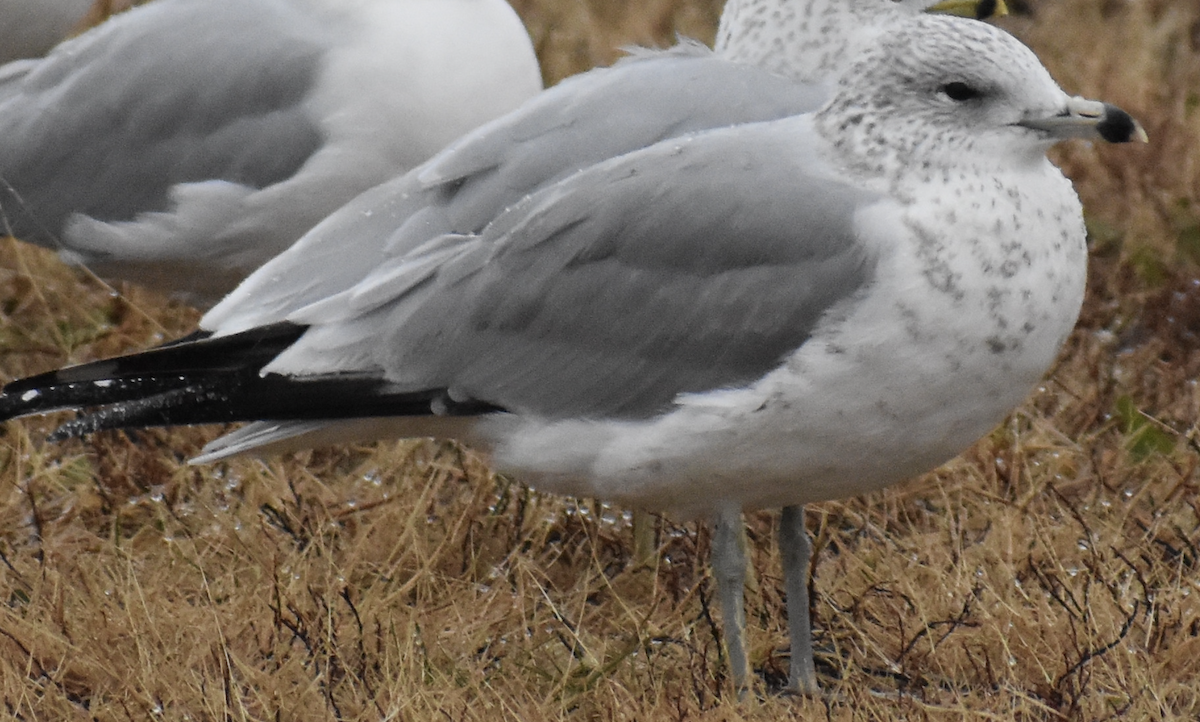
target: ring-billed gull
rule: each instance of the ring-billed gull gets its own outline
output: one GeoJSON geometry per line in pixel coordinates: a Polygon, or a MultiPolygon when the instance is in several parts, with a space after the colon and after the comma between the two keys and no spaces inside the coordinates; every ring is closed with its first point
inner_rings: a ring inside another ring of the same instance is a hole
{"type": "MultiPolygon", "coordinates": [[[[850,60],[890,31],[890,24],[919,12],[937,12],[985,18],[1008,13],[1004,2],[991,0],[731,0],[722,11],[714,57],[686,43],[663,57],[638,53],[636,61],[570,79],[513,114],[453,144],[418,177],[396,180],[357,199],[304,239],[300,249],[256,275],[206,319],[205,327],[266,324],[314,299],[343,290],[375,266],[385,245],[395,250],[405,236],[418,245],[430,233],[477,233],[498,211],[580,167],[684,133],[731,124],[768,120],[817,109],[850,60]],[[401,225],[417,233],[399,232],[386,243],[377,240],[401,225]],[[819,87],[788,87],[781,78],[819,87]],[[613,114],[611,108],[638,109],[613,114]]],[[[634,514],[635,559],[652,557],[653,535],[646,513],[634,514]]]]}
{"type": "MultiPolygon", "coordinates": [[[[397,180],[362,196],[306,237],[296,251],[263,269],[204,320],[204,327],[229,329],[273,322],[309,301],[346,289],[381,261],[384,246],[394,251],[406,242],[415,248],[431,233],[478,233],[495,214],[533,191],[587,165],[686,132],[732,124],[773,119],[816,109],[851,58],[878,41],[897,20],[925,11],[985,17],[1008,12],[1002,2],[894,0],[734,0],[724,7],[714,57],[686,44],[667,56],[638,55],[636,61],[571,79],[502,120],[476,131],[447,149],[418,176],[397,180]],[[788,87],[781,78],[813,84],[819,87],[788,87]],[[613,114],[611,108],[638,109],[613,114]]],[[[653,532],[645,512],[634,511],[635,560],[652,557],[653,532]]],[[[325,428],[308,443],[329,443],[361,433],[353,423],[345,430],[325,428]]]]}
{"type": "Polygon", "coordinates": [[[528,34],[506,0],[158,0],[121,15],[55,49],[47,58],[8,67],[0,83],[0,210],[14,236],[51,248],[107,277],[133,280],[208,306],[256,268],[284,249],[325,216],[361,192],[420,163],[457,136],[512,109],[541,89],[540,73],[528,34]]]}
{"type": "Polygon", "coordinates": [[[964,449],[1016,406],[1051,364],[1081,306],[1087,259],[1081,208],[1069,181],[1044,157],[1051,143],[1073,137],[1126,141],[1143,136],[1140,127],[1118,108],[1065,95],[1029,50],[997,28],[953,18],[910,17],[855,61],[828,102],[816,113],[695,133],[593,164],[499,212],[479,235],[441,234],[384,261],[351,289],[317,301],[276,323],[83,366],[11,383],[0,398],[3,417],[85,406],[107,407],[63,427],[60,436],[116,427],[265,419],[238,432],[214,453],[240,451],[341,418],[362,418],[395,434],[459,437],[489,452],[494,465],[549,491],[618,500],[632,506],[717,517],[714,558],[735,679],[747,677],[739,616],[745,562],[731,533],[743,508],[786,506],[784,543],[793,651],[793,687],[816,690],[803,585],[809,549],[796,513],[803,503],[870,491],[932,468],[964,449]]]}

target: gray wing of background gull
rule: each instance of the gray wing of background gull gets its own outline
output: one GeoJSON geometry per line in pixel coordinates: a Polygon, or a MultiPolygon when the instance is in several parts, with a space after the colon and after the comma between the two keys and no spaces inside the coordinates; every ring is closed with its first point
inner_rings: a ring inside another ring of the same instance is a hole
{"type": "MultiPolygon", "coordinates": [[[[160,0],[117,17],[56,49],[47,59],[19,64],[0,85],[0,203],[14,236],[65,252],[67,259],[90,266],[102,276],[134,280],[208,305],[354,195],[419,163],[456,136],[509,109],[541,89],[537,66],[527,37],[508,5],[496,3],[512,22],[477,30],[497,36],[495,52],[481,42],[466,50],[459,66],[405,68],[444,50],[379,48],[395,34],[393,45],[403,45],[423,28],[386,26],[396,18],[369,13],[401,13],[404,3],[369,2],[343,8],[284,0],[160,0]],[[442,72],[444,79],[430,91],[417,77],[442,72]],[[443,114],[441,104],[457,95],[454,112],[443,114]],[[491,64],[476,61],[480,55],[497,56],[491,64]],[[487,93],[474,86],[485,82],[496,88],[487,93]],[[426,114],[439,115],[436,123],[424,123],[426,114]]],[[[439,16],[428,29],[430,46],[455,29],[439,16]]],[[[425,21],[413,11],[409,26],[425,21]]]]}
{"type": "Polygon", "coordinates": [[[258,189],[290,177],[321,144],[321,130],[300,104],[316,77],[320,56],[330,45],[314,18],[291,12],[280,3],[195,0],[167,6],[152,5],[94,30],[5,84],[0,112],[0,176],[4,181],[4,216],[15,236],[53,248],[68,218],[75,213],[111,221],[131,221],[141,212],[168,210],[168,189],[179,183],[218,180],[258,189]],[[231,27],[253,28],[255,33],[225,37],[218,48],[212,41],[231,27]],[[183,82],[201,67],[204,83],[183,82]],[[165,31],[175,24],[188,29],[183,33],[165,31]]]}
{"type": "Polygon", "coordinates": [[[642,52],[613,66],[573,77],[538,95],[519,109],[468,134],[415,171],[364,193],[307,234],[295,247],[262,268],[206,316],[201,327],[225,333],[281,320],[292,310],[347,289],[388,258],[402,255],[439,234],[476,234],[505,209],[531,193],[591,165],[690,132],[739,124],[777,119],[814,110],[822,103],[826,92],[816,86],[800,85],[756,67],[724,61],[699,44],[689,42],[667,52],[642,52]]]}

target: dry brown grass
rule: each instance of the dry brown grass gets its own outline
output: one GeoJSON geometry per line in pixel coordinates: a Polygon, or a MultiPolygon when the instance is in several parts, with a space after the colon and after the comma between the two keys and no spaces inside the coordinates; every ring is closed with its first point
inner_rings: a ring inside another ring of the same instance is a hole
{"type": "MultiPolygon", "coordinates": [[[[630,569],[627,516],[603,505],[540,496],[489,474],[472,456],[450,445],[410,442],[192,469],[181,463],[215,430],[154,432],[46,447],[39,440],[54,422],[36,419],[3,426],[0,449],[0,715],[25,720],[403,720],[1114,719],[1195,720],[1200,713],[1200,427],[1200,281],[1200,116],[1200,6],[1173,0],[1045,0],[1007,24],[1033,44],[1066,88],[1126,105],[1146,123],[1154,142],[1147,148],[1064,147],[1057,154],[1086,201],[1095,248],[1089,300],[1080,325],[1051,377],[1011,419],[957,460],[928,476],[865,498],[816,505],[808,515],[817,545],[815,624],[825,700],[803,701],[768,695],[742,703],[731,699],[715,627],[705,530],[663,519],[658,568],[630,569]]],[[[0,345],[5,378],[140,347],[189,330],[196,314],[132,289],[117,297],[39,252],[7,242],[0,251],[0,345]]],[[[552,79],[612,57],[612,45],[669,39],[676,28],[709,38],[718,2],[526,0],[520,2],[552,79]]],[[[755,583],[748,597],[751,657],[765,692],[779,684],[786,667],[781,581],[769,513],[750,519],[755,583]]]]}

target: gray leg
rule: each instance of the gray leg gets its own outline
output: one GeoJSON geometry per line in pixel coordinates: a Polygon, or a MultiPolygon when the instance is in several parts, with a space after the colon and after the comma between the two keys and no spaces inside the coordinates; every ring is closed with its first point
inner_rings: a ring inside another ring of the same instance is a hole
{"type": "Polygon", "coordinates": [[[783,508],[780,524],[779,539],[787,599],[787,612],[790,636],[790,664],[788,689],[801,694],[814,695],[819,693],[813,657],[812,633],[809,612],[808,582],[811,554],[811,544],[806,532],[803,506],[789,506],[783,508]]]}
{"type": "Polygon", "coordinates": [[[634,543],[632,560],[634,568],[655,566],[657,552],[655,518],[649,513],[640,509],[633,512],[632,523],[632,530],[634,543]]]}
{"type": "Polygon", "coordinates": [[[744,587],[746,575],[746,538],[739,508],[728,508],[718,513],[713,523],[712,564],[717,583],[724,625],[724,637],[734,684],[740,696],[748,687],[748,663],[744,639],[746,623],[744,605],[744,587]]]}

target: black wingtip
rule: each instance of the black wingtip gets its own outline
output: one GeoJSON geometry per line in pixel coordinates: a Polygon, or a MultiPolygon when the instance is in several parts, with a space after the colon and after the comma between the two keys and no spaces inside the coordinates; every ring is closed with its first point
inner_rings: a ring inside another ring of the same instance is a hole
{"type": "Polygon", "coordinates": [[[105,430],[266,420],[281,421],[327,420],[365,417],[478,415],[503,410],[484,402],[455,399],[446,389],[410,390],[396,388],[380,377],[351,375],[298,379],[260,372],[265,365],[304,334],[307,328],[290,324],[278,324],[224,337],[191,339],[170,344],[142,353],[73,367],[9,383],[0,394],[0,419],[71,409],[94,409],[61,426],[50,438],[53,442],[105,430]]]}
{"type": "Polygon", "coordinates": [[[186,380],[176,376],[163,378],[107,379],[28,388],[10,391],[7,387],[0,396],[0,422],[20,417],[88,406],[101,406],[160,393],[181,386],[186,380]]]}
{"type": "Polygon", "coordinates": [[[282,323],[216,339],[202,331],[144,352],[69,367],[9,382],[0,393],[0,420],[66,409],[109,405],[144,398],[198,383],[206,379],[255,372],[303,335],[306,328],[295,324],[282,323]]]}
{"type": "Polygon", "coordinates": [[[262,376],[255,372],[215,377],[85,413],[61,426],[48,438],[53,442],[79,437],[104,430],[211,424],[267,420],[276,421],[329,420],[368,417],[424,416],[471,416],[504,411],[499,407],[484,402],[455,400],[444,388],[417,392],[396,391],[385,381],[373,378],[329,377],[319,379],[297,380],[271,374],[262,376]]]}

